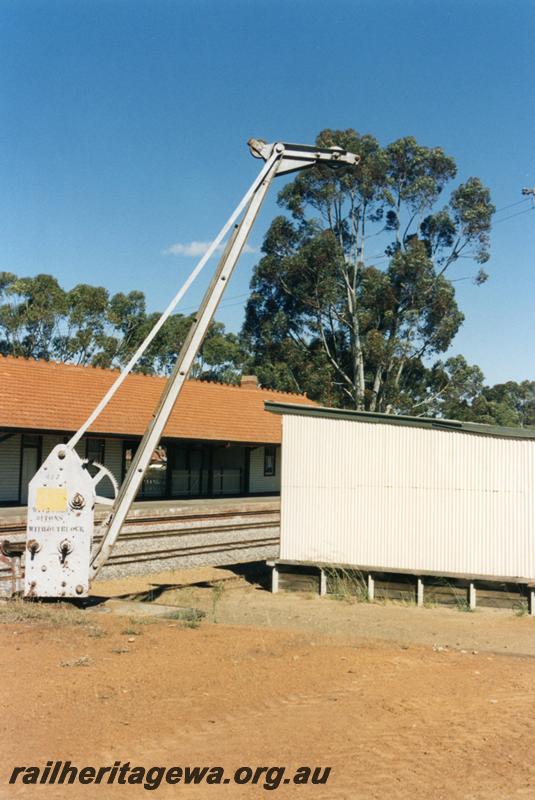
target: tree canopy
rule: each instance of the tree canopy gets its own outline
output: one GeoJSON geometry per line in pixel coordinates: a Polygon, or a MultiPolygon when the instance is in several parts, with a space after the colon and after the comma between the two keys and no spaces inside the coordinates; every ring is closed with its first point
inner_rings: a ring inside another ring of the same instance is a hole
{"type": "Polygon", "coordinates": [[[482,267],[489,257],[489,238],[493,208],[489,191],[476,176],[453,188],[446,201],[439,203],[446,185],[456,177],[456,162],[440,148],[422,146],[412,137],[404,137],[383,148],[372,135],[362,135],[351,129],[343,131],[324,130],[316,139],[319,146],[339,145],[362,156],[359,167],[318,165],[300,174],[279,193],[278,202],[288,213],[273,220],[263,243],[263,256],[254,272],[243,332],[251,357],[251,369],[257,370],[264,385],[305,392],[323,402],[359,409],[412,412],[417,403],[421,414],[435,403],[454,373],[458,375],[458,365],[427,367],[430,359],[447,351],[463,320],[449,272],[458,259],[469,259],[475,264],[474,281],[479,285],[488,278],[482,267]],[[445,383],[437,386],[439,376],[445,383]]]}
{"type": "MultiPolygon", "coordinates": [[[[144,293],[135,290],[110,296],[106,288],[80,284],[66,292],[53,276],[44,274],[21,278],[3,271],[0,275],[0,354],[105,367],[121,367],[127,362],[159,317],[157,312],[147,313],[144,293]]],[[[192,377],[233,382],[238,381],[242,359],[242,349],[237,335],[225,331],[224,324],[213,322],[191,372],[192,377]]],[[[169,318],[136,367],[137,371],[149,374],[168,374],[172,368],[192,322],[193,317],[177,314],[169,318]]]]}

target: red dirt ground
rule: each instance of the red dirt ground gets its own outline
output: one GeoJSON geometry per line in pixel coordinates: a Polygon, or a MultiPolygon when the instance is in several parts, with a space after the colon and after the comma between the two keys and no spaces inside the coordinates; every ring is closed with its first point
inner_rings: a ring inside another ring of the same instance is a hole
{"type": "MultiPolygon", "coordinates": [[[[0,798],[147,798],[258,798],[263,797],[356,800],[360,798],[478,800],[535,797],[533,745],[535,734],[535,661],[530,657],[439,650],[419,644],[350,641],[309,630],[285,630],[204,622],[194,630],[168,619],[142,625],[111,613],[79,612],[91,624],[58,625],[46,620],[0,625],[3,712],[1,737],[0,798]],[[167,786],[150,793],[138,786],[8,786],[7,781],[13,765],[40,765],[57,759],[83,766],[110,765],[116,760],[142,766],[222,765],[229,773],[241,765],[286,766],[289,771],[305,764],[333,767],[327,786],[281,785],[275,792],[253,785],[167,786]]],[[[306,600],[280,595],[271,600],[290,612],[306,600]]],[[[342,605],[326,599],[323,613],[338,615],[342,605]]],[[[468,616],[447,610],[450,628],[468,616]]],[[[533,619],[516,620],[531,639],[533,619]]],[[[416,627],[414,609],[403,609],[411,626],[416,627]]],[[[416,611],[425,615],[441,614],[432,609],[416,611]]]]}

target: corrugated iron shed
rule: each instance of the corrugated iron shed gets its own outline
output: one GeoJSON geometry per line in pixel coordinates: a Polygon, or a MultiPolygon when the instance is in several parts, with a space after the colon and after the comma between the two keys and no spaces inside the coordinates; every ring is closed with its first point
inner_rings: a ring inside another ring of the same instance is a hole
{"type": "Polygon", "coordinates": [[[413,573],[455,574],[535,579],[535,431],[450,421],[345,411],[324,408],[300,409],[294,404],[266,403],[266,410],[283,415],[283,446],[281,536],[280,560],[354,565],[383,570],[402,570],[413,573]]]}

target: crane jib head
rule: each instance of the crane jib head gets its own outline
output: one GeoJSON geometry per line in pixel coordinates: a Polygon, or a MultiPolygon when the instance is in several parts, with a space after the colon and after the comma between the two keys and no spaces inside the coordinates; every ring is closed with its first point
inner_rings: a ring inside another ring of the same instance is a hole
{"type": "Polygon", "coordinates": [[[248,144],[251,153],[254,157],[267,161],[274,154],[278,154],[281,162],[281,168],[277,169],[277,174],[295,171],[311,166],[318,162],[327,163],[332,165],[343,164],[357,167],[360,162],[360,156],[349,152],[340,147],[336,146],[326,148],[309,145],[292,144],[280,142],[270,144],[261,139],[250,138],[248,144]]]}

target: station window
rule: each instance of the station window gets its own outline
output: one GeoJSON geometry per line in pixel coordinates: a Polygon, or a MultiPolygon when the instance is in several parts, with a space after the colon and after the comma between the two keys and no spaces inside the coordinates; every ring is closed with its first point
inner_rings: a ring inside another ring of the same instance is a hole
{"type": "Polygon", "coordinates": [[[22,447],[29,447],[40,448],[40,435],[22,434],[22,447]]]}
{"type": "Polygon", "coordinates": [[[105,449],[105,440],[101,438],[88,438],[86,441],[86,458],[90,461],[95,461],[102,464],[104,463],[105,449]]]}
{"type": "Polygon", "coordinates": [[[268,446],[264,448],[264,476],[269,477],[275,476],[276,472],[276,446],[268,446]]]}

